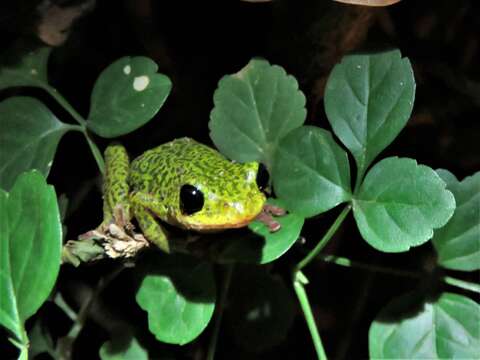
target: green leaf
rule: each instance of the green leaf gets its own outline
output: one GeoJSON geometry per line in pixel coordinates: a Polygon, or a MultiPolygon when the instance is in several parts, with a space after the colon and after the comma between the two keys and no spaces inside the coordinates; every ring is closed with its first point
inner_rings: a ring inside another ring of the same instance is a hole
{"type": "Polygon", "coordinates": [[[358,169],[361,175],[375,157],[393,141],[409,119],[413,105],[415,93],[415,84],[413,72],[408,58],[402,58],[398,49],[384,52],[370,55],[364,54],[351,55],[344,57],[341,63],[336,65],[330,75],[326,85],[324,102],[327,116],[335,134],[352,153],[356,161],[358,169]]]}
{"type": "Polygon", "coordinates": [[[19,176],[10,193],[0,190],[0,298],[2,302],[0,309],[0,324],[8,329],[22,342],[23,323],[35,313],[47,298],[55,283],[60,268],[61,240],[61,226],[56,196],[52,186],[47,185],[42,175],[36,171],[32,171],[19,176]]]}
{"type": "Polygon", "coordinates": [[[37,169],[46,177],[50,170],[58,143],[65,132],[69,130],[69,126],[59,121],[42,102],[30,97],[11,97],[0,103],[1,130],[0,135],[0,187],[6,190],[10,189],[20,173],[33,169],[37,169]]]}
{"type": "Polygon", "coordinates": [[[55,348],[53,340],[51,335],[48,330],[44,325],[42,319],[37,317],[36,321],[31,329],[28,334],[28,338],[30,342],[29,347],[29,353],[32,359],[38,355],[44,353],[48,353],[53,356],[55,353],[55,348]]]}
{"type": "Polygon", "coordinates": [[[42,47],[23,56],[20,61],[10,66],[2,64],[0,68],[0,90],[10,87],[19,86],[29,86],[42,87],[43,85],[48,83],[47,76],[47,64],[51,49],[50,47],[42,47]]]}
{"type": "Polygon", "coordinates": [[[438,261],[440,265],[448,269],[468,271],[476,270],[480,270],[480,171],[460,182],[448,170],[437,170],[438,175],[447,183],[447,188],[453,193],[457,205],[454,214],[448,223],[443,227],[436,231],[432,240],[435,248],[438,254],[438,261]]]}
{"type": "Polygon", "coordinates": [[[350,172],[347,154],[333,139],[328,131],[312,126],[304,126],[289,133],[281,142],[278,149],[272,176],[276,194],[286,205],[288,209],[305,217],[310,217],[326,211],[351,198],[350,182],[350,172]]]}
{"type": "Polygon", "coordinates": [[[170,255],[156,254],[155,263],[151,263],[136,295],[136,300],[142,309],[147,311],[149,328],[158,340],[167,343],[183,345],[193,340],[205,329],[211,318],[215,307],[216,293],[215,280],[211,264],[183,255],[170,255]]]}
{"type": "Polygon", "coordinates": [[[104,343],[101,347],[99,351],[99,355],[102,360],[148,360],[148,354],[146,350],[142,347],[134,337],[130,337],[126,339],[115,339],[112,341],[108,341],[104,343]]]}
{"type": "Polygon", "coordinates": [[[480,305],[466,297],[450,293],[445,293],[439,298],[432,302],[420,303],[414,295],[410,294],[401,297],[394,300],[383,309],[371,325],[369,333],[369,347],[370,359],[476,359],[480,353],[480,305]]]}
{"type": "Polygon", "coordinates": [[[225,323],[230,330],[236,343],[249,351],[261,351],[272,347],[283,341],[287,335],[295,317],[296,311],[295,301],[292,297],[292,293],[280,278],[271,276],[265,272],[265,267],[238,266],[235,271],[229,293],[229,306],[225,314],[225,323]]]}
{"type": "Polygon", "coordinates": [[[414,159],[391,157],[383,160],[378,163],[370,170],[353,201],[353,209],[355,220],[364,239],[376,249],[386,252],[398,252],[407,251],[411,247],[423,244],[433,236],[433,229],[439,228],[445,225],[452,215],[455,209],[455,200],[453,194],[447,190],[445,182],[429,167],[417,164],[414,159]]]}
{"type": "Polygon", "coordinates": [[[163,74],[157,73],[158,67],[154,61],[146,57],[123,57],[113,63],[105,69],[95,83],[91,98],[91,106],[87,124],[90,130],[105,138],[111,138],[126,134],[140,127],[152,119],[164,103],[170,92],[172,84],[169,78],[163,74]]]}
{"type": "Polygon", "coordinates": [[[236,74],[224,76],[220,81],[214,96],[214,102],[215,106],[211,113],[209,125],[211,138],[219,150],[231,159],[242,162],[255,161],[262,162],[271,170],[273,163],[273,157],[279,140],[291,130],[302,125],[306,118],[305,97],[298,87],[298,83],[294,77],[286,74],[284,69],[275,65],[270,65],[267,61],[259,59],[253,59],[241,70],[236,74]]]}
{"type": "MultiPolygon", "coordinates": [[[[230,263],[234,262],[247,263],[264,264],[275,260],[287,252],[290,248],[298,239],[304,222],[304,218],[294,213],[290,213],[283,216],[274,218],[281,224],[280,230],[272,233],[265,224],[258,221],[253,222],[248,226],[252,231],[261,236],[249,236],[233,237],[216,241],[215,245],[219,247],[216,251],[215,261],[222,263],[230,263]]],[[[276,199],[268,199],[268,203],[283,208],[283,203],[276,199]]]]}

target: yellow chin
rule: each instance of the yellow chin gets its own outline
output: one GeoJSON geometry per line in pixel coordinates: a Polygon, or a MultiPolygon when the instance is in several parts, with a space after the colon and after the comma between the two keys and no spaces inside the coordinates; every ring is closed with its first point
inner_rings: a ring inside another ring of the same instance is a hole
{"type": "Polygon", "coordinates": [[[206,213],[202,212],[189,216],[182,215],[178,216],[174,219],[175,224],[186,229],[202,232],[210,232],[228,229],[240,228],[246,226],[256,218],[263,208],[264,201],[259,201],[252,204],[250,202],[250,206],[247,211],[240,212],[233,208],[227,209],[218,213],[206,213]]]}
{"type": "Polygon", "coordinates": [[[183,222],[182,226],[187,229],[192,230],[199,232],[212,232],[229,229],[241,228],[246,226],[254,220],[258,214],[258,213],[250,217],[245,217],[232,222],[209,223],[205,223],[183,222]]]}

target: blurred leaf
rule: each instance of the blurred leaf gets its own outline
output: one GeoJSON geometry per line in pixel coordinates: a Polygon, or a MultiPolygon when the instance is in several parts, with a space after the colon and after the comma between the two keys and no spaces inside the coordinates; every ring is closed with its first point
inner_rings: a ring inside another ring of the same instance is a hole
{"type": "Polygon", "coordinates": [[[18,340],[22,340],[23,325],[26,320],[35,313],[47,298],[55,283],[60,267],[61,241],[61,226],[57,201],[54,188],[46,184],[45,180],[39,172],[32,171],[19,176],[9,194],[0,189],[0,296],[2,303],[0,310],[0,323],[12,332],[18,340]]]}
{"type": "Polygon", "coordinates": [[[334,1],[342,3],[357,5],[367,6],[374,7],[382,7],[392,5],[397,3],[401,1],[402,0],[334,0],[334,1]]]}
{"type": "Polygon", "coordinates": [[[55,347],[51,335],[45,327],[44,327],[40,318],[37,318],[33,326],[29,332],[28,337],[30,342],[29,351],[29,355],[33,358],[37,355],[44,353],[48,353],[53,355],[55,347]]]}
{"type": "Polygon", "coordinates": [[[123,57],[110,65],[101,73],[95,84],[91,98],[91,106],[87,124],[90,130],[103,137],[111,138],[126,134],[140,127],[152,119],[164,103],[170,92],[172,84],[169,78],[163,74],[157,73],[158,67],[154,61],[146,57],[123,57]]]}
{"type": "Polygon", "coordinates": [[[394,300],[383,309],[371,325],[369,333],[369,347],[370,359],[476,359],[480,353],[480,306],[469,298],[459,295],[445,292],[441,297],[433,302],[418,304],[414,295],[410,294],[401,297],[394,300]]]}
{"type": "MultiPolygon", "coordinates": [[[[299,237],[304,222],[304,218],[294,213],[283,215],[275,218],[281,225],[280,230],[272,233],[265,224],[258,221],[253,222],[248,226],[252,231],[261,236],[228,238],[221,241],[217,241],[216,244],[220,249],[216,255],[215,260],[221,263],[229,263],[234,262],[264,264],[275,260],[280,257],[289,250],[299,237]]],[[[283,203],[277,199],[268,199],[269,204],[275,205],[284,208],[283,203]]]]}
{"type": "Polygon", "coordinates": [[[350,184],[350,172],[347,154],[333,139],[328,131],[312,126],[304,126],[289,133],[279,144],[272,176],[276,195],[285,203],[288,209],[302,216],[309,217],[322,213],[350,199],[351,195],[350,184]]]}
{"type": "Polygon", "coordinates": [[[48,58],[51,51],[51,47],[43,47],[24,55],[17,63],[6,67],[4,63],[0,68],[0,90],[10,87],[19,86],[29,86],[42,87],[43,85],[48,83],[47,74],[47,68],[48,58]]]}
{"type": "Polygon", "coordinates": [[[104,343],[101,347],[99,351],[99,355],[102,360],[148,360],[148,354],[146,350],[142,347],[134,337],[130,337],[126,339],[115,339],[112,341],[108,341],[104,343]]]}
{"type": "Polygon", "coordinates": [[[438,253],[438,263],[447,269],[469,271],[480,269],[480,171],[460,182],[448,170],[437,170],[438,175],[447,183],[447,189],[453,193],[457,205],[453,216],[445,226],[436,231],[432,240],[435,248],[438,253]]]}
{"type": "Polygon", "coordinates": [[[284,340],[294,320],[296,307],[291,292],[280,278],[273,277],[265,272],[265,267],[237,266],[235,271],[229,293],[229,306],[225,315],[226,325],[230,328],[235,342],[249,351],[261,351],[272,347],[284,340]]]}
{"type": "Polygon", "coordinates": [[[155,254],[155,261],[149,263],[145,275],[136,295],[136,300],[140,307],[148,313],[149,328],[159,341],[183,345],[195,339],[207,326],[213,314],[216,298],[215,280],[211,264],[183,255],[171,255],[155,254]]]}
{"type": "Polygon", "coordinates": [[[417,164],[414,159],[392,157],[384,159],[378,163],[369,171],[353,201],[353,210],[355,219],[363,238],[371,245],[378,250],[386,252],[398,252],[407,251],[411,247],[423,244],[433,236],[433,229],[443,227],[455,211],[455,200],[453,194],[445,189],[446,184],[432,169],[426,166],[417,164]]]}
{"type": "Polygon", "coordinates": [[[402,58],[399,50],[391,50],[386,52],[370,55],[365,54],[345,56],[340,64],[335,66],[328,79],[325,92],[325,111],[334,132],[353,155],[356,161],[358,170],[362,173],[378,154],[394,140],[409,119],[412,110],[415,93],[415,84],[413,72],[408,58],[402,58]]]}
{"type": "Polygon", "coordinates": [[[64,134],[70,127],[59,121],[42,102],[30,97],[13,97],[0,102],[0,117],[1,121],[0,144],[0,187],[6,190],[10,189],[20,173],[33,169],[37,169],[46,177],[50,170],[58,143],[64,134]]]}
{"type": "Polygon", "coordinates": [[[215,106],[211,113],[209,125],[211,138],[219,150],[231,159],[242,162],[256,161],[264,163],[271,170],[273,163],[273,157],[279,140],[291,130],[302,125],[306,118],[305,97],[298,87],[298,83],[294,77],[286,74],[284,69],[275,65],[270,65],[267,61],[259,59],[253,59],[241,70],[236,74],[224,76],[220,81],[214,95],[214,102],[215,106]]]}

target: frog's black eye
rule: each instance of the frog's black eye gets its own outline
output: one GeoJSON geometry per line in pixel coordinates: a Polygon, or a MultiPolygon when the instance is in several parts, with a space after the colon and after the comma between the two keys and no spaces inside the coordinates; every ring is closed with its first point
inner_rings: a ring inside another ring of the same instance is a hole
{"type": "Polygon", "coordinates": [[[203,208],[204,202],[204,196],[202,192],[194,186],[188,184],[181,186],[180,193],[180,206],[181,212],[185,215],[191,215],[199,211],[203,208]]]}
{"type": "Polygon", "coordinates": [[[258,169],[257,173],[256,180],[257,185],[260,190],[264,190],[267,187],[269,179],[269,175],[267,170],[265,166],[264,165],[260,163],[258,169]]]}

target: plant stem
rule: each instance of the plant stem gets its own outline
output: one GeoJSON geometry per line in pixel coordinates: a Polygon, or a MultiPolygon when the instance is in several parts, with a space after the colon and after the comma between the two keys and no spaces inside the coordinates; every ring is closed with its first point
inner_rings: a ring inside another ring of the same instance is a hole
{"type": "Polygon", "coordinates": [[[215,318],[215,322],[213,332],[210,340],[207,357],[207,360],[213,360],[215,356],[217,342],[218,340],[219,332],[225,306],[228,292],[230,286],[234,265],[230,264],[226,266],[226,269],[222,283],[222,290],[220,299],[218,305],[215,310],[216,314],[215,318]]]}
{"type": "Polygon", "coordinates": [[[296,265],[293,270],[292,275],[294,289],[298,298],[314,344],[315,349],[320,360],[327,359],[322,343],[313,315],[306,291],[304,285],[308,284],[308,280],[301,271],[306,266],[318,255],[335,233],[343,222],[351,209],[351,205],[349,204],[344,208],[319,242],[309,253],[309,254],[296,265]]]}
{"type": "Polygon", "coordinates": [[[308,255],[298,263],[293,272],[297,272],[301,270],[313,260],[320,252],[325,246],[338,229],[343,222],[347,215],[351,209],[351,205],[350,204],[345,207],[331,226],[320,241],[308,255]]]}
{"type": "Polygon", "coordinates": [[[107,286],[126,268],[122,265],[119,265],[109,274],[99,280],[96,287],[82,305],[76,315],[69,314],[69,317],[74,317],[75,319],[67,335],[58,339],[56,351],[59,355],[60,359],[70,359],[74,343],[81,331],[89,314],[89,310],[98,297],[107,286]]]}
{"type": "MultiPolygon", "coordinates": [[[[350,259],[344,257],[340,257],[329,255],[324,256],[320,255],[319,258],[324,261],[327,262],[346,267],[353,267],[366,270],[371,271],[398,276],[420,279],[423,275],[421,272],[416,272],[412,271],[395,269],[391,268],[368,264],[350,260],[350,259]]],[[[443,276],[441,279],[444,283],[466,290],[478,293],[480,293],[480,285],[478,284],[458,279],[454,277],[448,276],[443,276]]]]}
{"type": "Polygon", "coordinates": [[[351,260],[347,258],[330,255],[320,255],[318,258],[326,262],[327,262],[346,267],[353,267],[363,269],[370,271],[378,272],[388,274],[405,277],[416,278],[421,278],[422,274],[414,271],[402,270],[390,268],[374,265],[363,263],[351,260]]]}
{"type": "Polygon", "coordinates": [[[56,89],[48,84],[43,84],[43,89],[47,91],[69,114],[84,128],[86,128],[86,121],[68,102],[56,89]]]}
{"type": "Polygon", "coordinates": [[[295,292],[299,301],[312,338],[313,343],[319,360],[326,360],[327,358],[317,327],[315,321],[311,307],[305,289],[304,284],[308,283],[308,280],[301,271],[297,271],[294,275],[293,284],[295,292]]]}
{"type": "Polygon", "coordinates": [[[8,340],[20,350],[18,360],[28,360],[29,339],[28,338],[26,331],[23,324],[22,324],[20,330],[19,328],[20,335],[19,333],[20,337],[19,339],[9,338],[8,340]]]}
{"type": "Polygon", "coordinates": [[[100,171],[103,175],[105,172],[105,167],[104,160],[102,156],[100,151],[95,143],[91,139],[87,131],[87,122],[70,104],[56,89],[48,84],[42,84],[43,89],[47,91],[79,124],[80,126],[69,125],[69,127],[73,130],[81,131],[84,135],[95,160],[100,171]]]}
{"type": "Polygon", "coordinates": [[[85,129],[84,134],[84,135],[86,139],[95,160],[99,169],[103,176],[105,173],[105,165],[103,157],[100,151],[97,146],[91,139],[86,130],[85,129]]]}
{"type": "Polygon", "coordinates": [[[473,283],[455,278],[450,276],[444,276],[442,280],[446,283],[453,286],[474,292],[479,293],[480,295],[480,284],[473,283]]]}
{"type": "Polygon", "coordinates": [[[327,231],[323,237],[308,255],[299,262],[292,271],[293,286],[307,323],[308,328],[319,359],[322,360],[327,359],[317,327],[308,298],[304,285],[308,284],[308,280],[301,270],[313,260],[327,244],[343,222],[349,213],[352,207],[349,203],[341,212],[327,231]]]}

